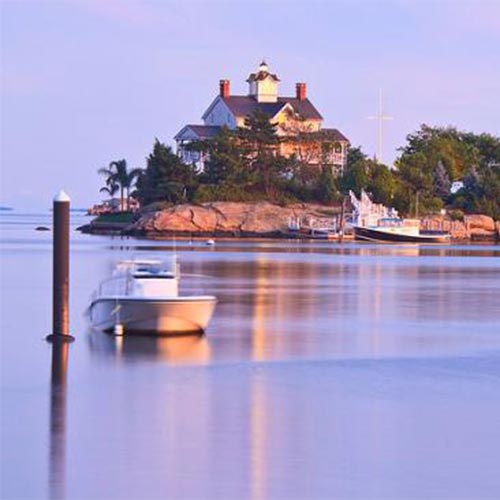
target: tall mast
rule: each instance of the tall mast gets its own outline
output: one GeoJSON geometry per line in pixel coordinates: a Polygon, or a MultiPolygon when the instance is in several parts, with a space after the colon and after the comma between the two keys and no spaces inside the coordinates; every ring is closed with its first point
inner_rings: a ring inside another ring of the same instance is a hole
{"type": "Polygon", "coordinates": [[[377,129],[377,146],[376,161],[379,163],[383,163],[382,157],[383,153],[383,122],[387,120],[392,120],[393,117],[385,114],[383,110],[383,105],[382,90],[380,87],[379,92],[378,107],[378,111],[376,115],[368,117],[370,118],[368,119],[377,120],[378,124],[377,129]]]}

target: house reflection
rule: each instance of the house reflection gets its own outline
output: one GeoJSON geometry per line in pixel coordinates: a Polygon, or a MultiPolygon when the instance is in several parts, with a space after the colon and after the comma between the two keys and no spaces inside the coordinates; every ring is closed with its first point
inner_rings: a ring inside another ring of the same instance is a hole
{"type": "Polygon", "coordinates": [[[67,376],[69,347],[69,343],[63,340],[55,340],[52,344],[51,379],[50,405],[49,468],[49,486],[50,498],[65,498],[66,480],[66,425],[67,403],[67,376]]]}
{"type": "Polygon", "coordinates": [[[263,256],[258,258],[252,263],[254,280],[254,288],[249,296],[252,303],[250,328],[251,348],[251,360],[260,361],[293,356],[307,356],[316,354],[319,340],[327,343],[330,349],[341,342],[342,332],[338,331],[335,321],[339,315],[349,304],[350,297],[341,291],[345,275],[351,271],[342,264],[327,261],[306,265],[296,262],[269,260],[263,256]]]}
{"type": "Polygon", "coordinates": [[[207,364],[211,358],[211,352],[210,345],[205,335],[160,336],[135,336],[131,335],[115,336],[98,331],[91,331],[87,336],[91,352],[101,355],[106,358],[111,357],[119,362],[123,362],[153,359],[166,362],[173,365],[194,364],[207,364]]]}
{"type": "MultiPolygon", "coordinates": [[[[259,258],[256,262],[255,282],[256,281],[252,320],[252,359],[258,361],[266,359],[266,306],[268,302],[267,292],[268,281],[266,263],[265,259],[259,258]]],[[[276,315],[279,313],[276,309],[276,315]]]]}

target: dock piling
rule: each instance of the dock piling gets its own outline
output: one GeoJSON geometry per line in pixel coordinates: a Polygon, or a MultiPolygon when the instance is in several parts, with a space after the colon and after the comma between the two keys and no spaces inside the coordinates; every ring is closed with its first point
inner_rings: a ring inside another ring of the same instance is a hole
{"type": "Polygon", "coordinates": [[[70,198],[64,191],[60,191],[55,197],[53,201],[53,329],[52,334],[47,337],[47,340],[52,341],[58,340],[71,341],[75,339],[69,334],[69,241],[70,198]]]}

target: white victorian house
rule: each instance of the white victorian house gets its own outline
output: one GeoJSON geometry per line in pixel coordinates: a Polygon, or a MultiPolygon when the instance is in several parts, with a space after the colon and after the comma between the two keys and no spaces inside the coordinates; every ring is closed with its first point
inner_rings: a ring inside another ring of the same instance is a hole
{"type": "Polygon", "coordinates": [[[312,166],[317,166],[325,163],[331,166],[337,173],[341,173],[345,165],[349,140],[337,129],[323,127],[323,117],[307,97],[306,90],[306,83],[297,83],[295,97],[279,96],[278,88],[280,80],[277,75],[270,72],[264,60],[256,73],[251,73],[247,79],[248,87],[248,95],[230,95],[230,80],[220,80],[219,93],[202,116],[203,124],[197,125],[186,125],[176,134],[177,152],[184,162],[195,164],[199,169],[203,169],[204,158],[200,153],[187,150],[185,145],[193,141],[210,139],[217,135],[223,126],[233,129],[245,126],[246,117],[258,110],[268,114],[272,122],[277,124],[277,132],[283,139],[280,145],[280,153],[285,156],[297,155],[301,160],[312,166]]]}

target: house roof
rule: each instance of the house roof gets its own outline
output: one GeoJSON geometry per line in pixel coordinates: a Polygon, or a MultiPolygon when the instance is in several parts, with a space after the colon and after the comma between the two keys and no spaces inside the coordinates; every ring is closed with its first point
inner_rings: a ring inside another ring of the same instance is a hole
{"type": "Polygon", "coordinates": [[[187,126],[201,138],[208,138],[216,136],[220,131],[221,127],[220,126],[216,126],[198,125],[190,124],[187,126]]]}
{"type": "Polygon", "coordinates": [[[258,71],[260,72],[250,74],[246,81],[249,82],[263,80],[267,78],[267,77],[271,77],[274,81],[280,81],[276,74],[273,74],[266,71],[258,71]]]}
{"type": "Polygon", "coordinates": [[[204,125],[188,124],[182,128],[180,132],[175,136],[175,139],[180,138],[184,133],[189,128],[193,133],[197,135],[199,139],[206,139],[211,138],[217,135],[220,131],[221,127],[219,126],[210,126],[204,125]]]}
{"type": "Polygon", "coordinates": [[[350,143],[349,139],[348,139],[337,129],[328,128],[324,128],[317,131],[305,132],[297,134],[298,135],[294,134],[287,136],[287,140],[296,141],[307,138],[308,140],[316,142],[316,141],[345,142],[350,143]]]}
{"type": "Polygon", "coordinates": [[[305,119],[322,120],[323,118],[313,105],[308,99],[300,100],[294,97],[278,97],[277,103],[259,102],[252,96],[230,96],[222,99],[227,106],[236,117],[245,117],[253,113],[257,110],[267,113],[271,116],[275,116],[287,103],[291,105],[295,111],[305,119]]]}
{"type": "Polygon", "coordinates": [[[317,132],[317,134],[322,135],[323,135],[325,139],[330,139],[334,141],[341,141],[350,142],[348,138],[341,133],[338,129],[330,128],[322,128],[321,130],[317,132]]]}

